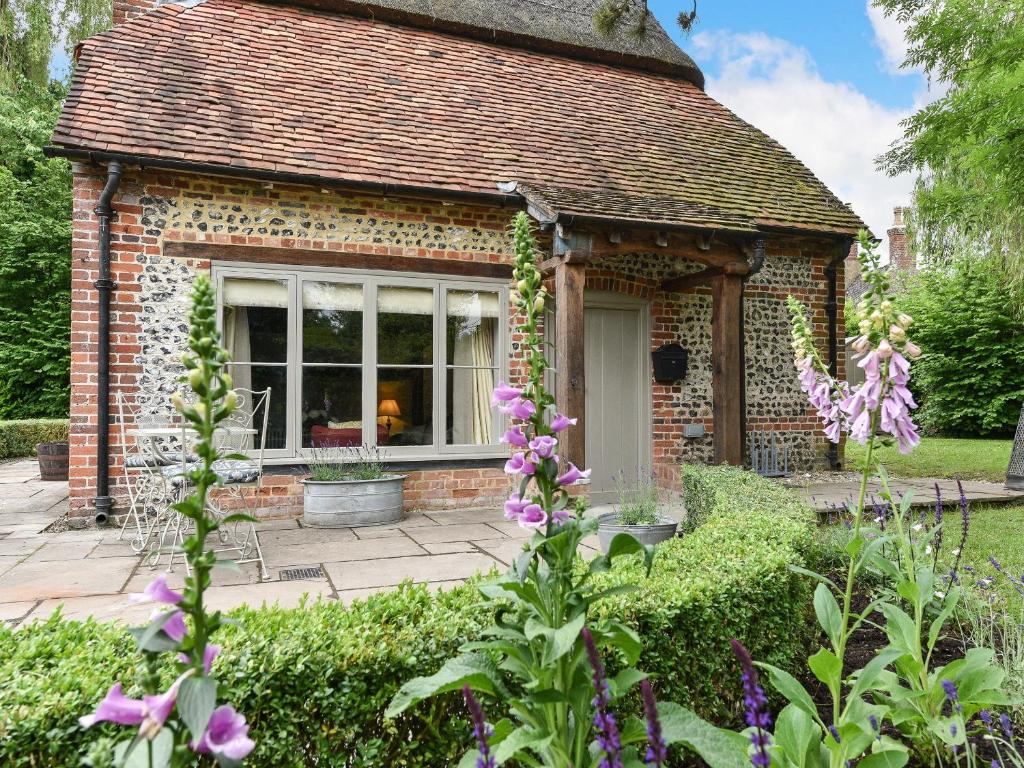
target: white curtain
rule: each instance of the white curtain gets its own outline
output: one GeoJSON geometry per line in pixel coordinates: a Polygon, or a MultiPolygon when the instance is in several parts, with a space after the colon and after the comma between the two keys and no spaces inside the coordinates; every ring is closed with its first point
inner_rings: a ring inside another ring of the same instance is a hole
{"type": "Polygon", "coordinates": [[[490,404],[490,395],[494,385],[493,368],[496,325],[499,314],[499,293],[463,290],[451,290],[446,293],[446,311],[449,318],[459,318],[460,326],[454,341],[454,359],[449,363],[459,366],[472,366],[472,368],[458,368],[453,371],[452,414],[452,444],[491,444],[494,439],[492,410],[490,404]]]}
{"type": "MultiPolygon", "coordinates": [[[[224,342],[230,358],[233,363],[249,363],[251,359],[251,352],[247,307],[225,306],[223,319],[224,342]]],[[[234,386],[245,389],[252,389],[251,372],[250,365],[232,365],[230,371],[234,386]]]]}

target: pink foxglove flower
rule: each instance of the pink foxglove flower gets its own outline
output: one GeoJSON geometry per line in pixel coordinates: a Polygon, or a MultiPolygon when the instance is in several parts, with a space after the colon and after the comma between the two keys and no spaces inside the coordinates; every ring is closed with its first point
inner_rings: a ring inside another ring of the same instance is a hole
{"type": "MultiPolygon", "coordinates": [[[[170,638],[176,642],[180,643],[184,638],[187,633],[187,628],[185,622],[185,615],[183,611],[178,610],[173,612],[163,625],[162,629],[170,638]]],[[[152,621],[165,613],[162,611],[157,611],[151,617],[152,621]]]]}
{"type": "Polygon", "coordinates": [[[504,503],[504,515],[507,520],[517,520],[519,516],[530,502],[529,500],[523,499],[515,495],[511,495],[504,503]]]}
{"type": "Polygon", "coordinates": [[[192,745],[193,750],[202,754],[210,754],[217,758],[236,762],[245,758],[254,748],[255,744],[248,736],[248,725],[242,715],[237,712],[229,705],[223,705],[216,708],[213,712],[206,730],[199,740],[192,745]]]}
{"type": "Polygon", "coordinates": [[[540,435],[532,439],[529,443],[529,447],[535,456],[541,459],[551,458],[554,454],[555,449],[557,448],[558,442],[556,438],[544,435],[540,435]]]}
{"type": "Polygon", "coordinates": [[[574,418],[570,418],[561,413],[557,413],[550,423],[550,427],[555,433],[563,431],[570,426],[573,426],[577,424],[578,419],[574,418]]]}
{"type": "Polygon", "coordinates": [[[522,528],[537,529],[543,526],[547,523],[548,518],[547,514],[540,504],[532,503],[526,506],[518,518],[518,523],[522,528]]]}
{"type": "MultiPolygon", "coordinates": [[[[221,651],[221,646],[216,644],[208,643],[204,649],[203,669],[206,676],[210,675],[212,664],[221,651]]],[[[182,664],[190,664],[191,660],[186,654],[182,653],[178,657],[182,664]]]]}
{"type": "Polygon", "coordinates": [[[566,471],[556,479],[557,484],[564,486],[570,485],[581,480],[590,478],[591,469],[580,471],[575,465],[570,462],[566,471]]]}
{"type": "Polygon", "coordinates": [[[522,390],[513,387],[500,380],[492,393],[491,400],[492,407],[496,407],[502,404],[516,399],[522,396],[522,390]]]}
{"type": "Polygon", "coordinates": [[[514,418],[522,420],[527,420],[533,417],[536,412],[536,404],[531,400],[522,398],[518,398],[510,403],[510,413],[514,418]]]}
{"type": "Polygon", "coordinates": [[[516,453],[505,463],[505,473],[512,474],[533,475],[536,470],[536,466],[522,453],[516,453]]]}
{"type": "Polygon", "coordinates": [[[528,446],[528,440],[523,432],[521,427],[517,425],[509,429],[500,437],[499,442],[501,443],[524,448],[528,446]]]}
{"type": "Polygon", "coordinates": [[[88,728],[97,722],[110,722],[122,725],[140,725],[146,717],[147,710],[142,700],[128,698],[123,693],[122,684],[118,682],[112,686],[93,714],[80,717],[79,722],[83,728],[88,728]]]}
{"type": "Polygon", "coordinates": [[[553,511],[551,517],[553,523],[559,526],[563,525],[571,520],[575,519],[575,514],[569,509],[566,507],[553,511]]]}
{"type": "Polygon", "coordinates": [[[183,595],[169,588],[167,584],[167,573],[160,573],[142,592],[131,596],[130,601],[134,603],[156,602],[168,605],[176,605],[182,600],[183,595]]]}

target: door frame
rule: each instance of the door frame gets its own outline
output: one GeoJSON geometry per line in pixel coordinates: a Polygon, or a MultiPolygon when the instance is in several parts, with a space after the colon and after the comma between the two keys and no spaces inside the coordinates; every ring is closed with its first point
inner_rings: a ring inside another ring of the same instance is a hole
{"type": "Polygon", "coordinates": [[[652,460],[653,438],[653,393],[651,351],[652,333],[651,302],[647,300],[612,292],[584,290],[584,310],[588,309],[637,310],[640,319],[639,326],[638,362],[640,372],[639,381],[640,390],[639,395],[638,443],[640,447],[638,469],[642,467],[648,473],[653,472],[652,460]]]}

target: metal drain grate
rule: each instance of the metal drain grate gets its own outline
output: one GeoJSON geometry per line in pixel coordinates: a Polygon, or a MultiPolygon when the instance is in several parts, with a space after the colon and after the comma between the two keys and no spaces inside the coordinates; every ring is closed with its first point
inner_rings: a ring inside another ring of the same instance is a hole
{"type": "Polygon", "coordinates": [[[315,579],[324,576],[320,567],[286,569],[279,571],[280,581],[294,580],[315,579]]]}

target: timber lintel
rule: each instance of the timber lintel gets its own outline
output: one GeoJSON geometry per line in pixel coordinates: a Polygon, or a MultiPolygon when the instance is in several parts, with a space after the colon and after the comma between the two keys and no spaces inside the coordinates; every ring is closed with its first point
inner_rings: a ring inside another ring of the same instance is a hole
{"type": "Polygon", "coordinates": [[[731,262],[719,267],[710,267],[699,272],[667,280],[661,283],[661,290],[670,293],[676,293],[710,283],[713,278],[722,274],[744,276],[749,272],[749,266],[743,262],[731,262]]]}

